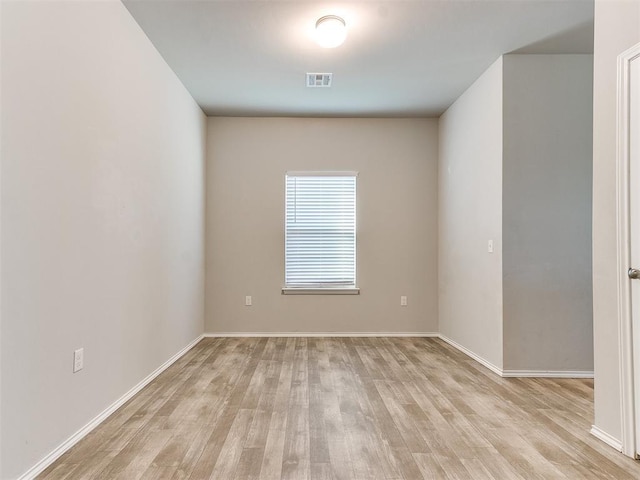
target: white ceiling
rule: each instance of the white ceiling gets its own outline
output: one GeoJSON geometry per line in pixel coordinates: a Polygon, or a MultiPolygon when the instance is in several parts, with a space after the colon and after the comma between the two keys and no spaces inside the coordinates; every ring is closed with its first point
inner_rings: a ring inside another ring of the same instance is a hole
{"type": "Polygon", "coordinates": [[[436,116],[443,112],[479,75],[503,53],[593,53],[593,0],[389,0],[385,1],[239,0],[124,0],[125,5],[207,115],[294,116],[436,116]],[[345,19],[349,29],[346,42],[336,49],[322,49],[313,42],[312,34],[316,19],[327,14],[337,14],[345,19]],[[305,72],[330,72],[334,74],[332,88],[306,88],[305,72]]]}

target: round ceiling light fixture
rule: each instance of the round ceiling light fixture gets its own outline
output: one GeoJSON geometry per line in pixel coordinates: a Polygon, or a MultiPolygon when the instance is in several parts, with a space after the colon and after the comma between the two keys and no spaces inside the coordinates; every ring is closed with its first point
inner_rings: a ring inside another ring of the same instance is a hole
{"type": "Polygon", "coordinates": [[[346,38],[347,34],[346,24],[343,18],[335,15],[328,15],[320,18],[316,23],[316,34],[315,38],[317,43],[324,48],[334,48],[342,44],[346,38]]]}

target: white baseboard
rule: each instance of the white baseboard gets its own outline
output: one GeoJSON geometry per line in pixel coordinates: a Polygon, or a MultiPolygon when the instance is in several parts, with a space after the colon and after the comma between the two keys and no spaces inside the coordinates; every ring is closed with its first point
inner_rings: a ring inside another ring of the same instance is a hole
{"type": "Polygon", "coordinates": [[[439,333],[427,332],[210,332],[204,334],[203,337],[225,338],[228,337],[313,337],[402,337],[439,337],[439,333]]]}
{"type": "Polygon", "coordinates": [[[609,434],[600,429],[593,424],[590,432],[593,436],[602,441],[611,447],[620,452],[622,452],[622,442],[609,434]]]}
{"type": "Polygon", "coordinates": [[[439,338],[476,361],[486,367],[493,372],[502,377],[503,370],[499,367],[498,367],[489,361],[480,356],[463,346],[449,338],[441,334],[440,333],[439,338]]]}
{"type": "Polygon", "coordinates": [[[26,472],[17,479],[20,480],[32,480],[54,462],[63,454],[77,443],[94,429],[110,415],[135,395],[186,353],[198,343],[204,337],[201,335],[183,348],[131,389],[83,427],[75,433],[26,472]]]}
{"type": "Polygon", "coordinates": [[[509,378],[517,377],[521,378],[525,377],[536,378],[583,378],[590,379],[594,378],[594,371],[556,371],[534,370],[502,370],[502,377],[509,378]]]}
{"type": "Polygon", "coordinates": [[[463,346],[440,333],[439,338],[489,369],[498,375],[504,378],[594,378],[594,371],[559,371],[537,370],[505,370],[497,366],[463,346]]]}

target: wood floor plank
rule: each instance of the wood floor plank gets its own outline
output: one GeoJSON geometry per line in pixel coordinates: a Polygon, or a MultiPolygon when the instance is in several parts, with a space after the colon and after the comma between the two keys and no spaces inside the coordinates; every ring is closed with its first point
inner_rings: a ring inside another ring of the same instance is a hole
{"type": "Polygon", "coordinates": [[[285,432],[281,478],[284,480],[294,480],[302,478],[309,478],[310,474],[310,456],[309,433],[309,413],[308,406],[290,403],[290,409],[288,413],[287,424],[285,432]]]}
{"type": "Polygon", "coordinates": [[[312,463],[310,473],[310,480],[334,480],[330,463],[312,463]]]}
{"type": "Polygon", "coordinates": [[[310,463],[326,464],[330,464],[329,443],[325,425],[324,406],[322,402],[324,398],[321,389],[319,385],[311,385],[311,398],[313,398],[309,408],[309,437],[310,463]]]}
{"type": "Polygon", "coordinates": [[[295,351],[295,339],[289,338],[282,341],[279,346],[282,351],[282,364],[275,395],[273,412],[272,412],[267,435],[264,455],[261,466],[260,474],[259,478],[263,480],[275,480],[280,478],[282,473],[282,461],[284,453],[285,438],[289,407],[290,391],[293,374],[293,362],[295,351]]]}
{"type": "Polygon", "coordinates": [[[226,440],[230,433],[240,409],[242,399],[252,377],[266,343],[265,338],[252,343],[248,339],[244,339],[229,357],[237,357],[232,368],[234,372],[241,371],[240,375],[230,375],[235,380],[228,392],[228,396],[225,400],[223,406],[220,410],[222,414],[213,426],[209,439],[198,460],[190,477],[199,480],[209,478],[216,467],[221,452],[225,446],[226,440]],[[238,369],[238,361],[242,367],[238,369]]]}
{"type": "Polygon", "coordinates": [[[345,341],[339,343],[333,354],[333,358],[341,367],[335,370],[333,378],[335,388],[338,393],[340,405],[340,412],[345,433],[347,446],[353,467],[355,478],[362,479],[373,479],[380,475],[380,466],[372,440],[368,419],[365,413],[369,408],[368,402],[361,402],[362,398],[358,394],[361,379],[357,375],[350,360],[353,349],[352,342],[345,341]]]}
{"type": "Polygon", "coordinates": [[[148,435],[144,437],[144,440],[140,442],[140,446],[136,450],[135,455],[125,468],[112,478],[120,480],[137,480],[141,478],[152,464],[154,458],[167,442],[171,436],[171,432],[164,430],[150,430],[148,435]]]}
{"type": "Polygon", "coordinates": [[[180,466],[190,447],[194,443],[199,432],[198,425],[190,422],[185,422],[178,428],[171,431],[171,435],[169,439],[155,457],[152,462],[154,466],[163,467],[174,467],[174,471],[171,476],[175,473],[175,469],[180,466]]]}
{"type": "Polygon", "coordinates": [[[192,473],[196,466],[198,461],[204,450],[210,437],[211,431],[211,427],[205,424],[200,426],[197,430],[191,441],[185,454],[180,463],[176,468],[172,477],[172,480],[182,480],[190,478],[192,473]]]}
{"type": "Polygon", "coordinates": [[[111,463],[117,454],[117,451],[98,451],[93,454],[77,465],[79,467],[73,471],[73,476],[68,478],[76,480],[92,480],[100,478],[100,472],[102,472],[105,467],[111,463]]]}
{"type": "Polygon", "coordinates": [[[211,480],[226,478],[234,478],[235,472],[237,468],[244,449],[245,440],[248,434],[253,418],[254,411],[246,409],[240,409],[237,414],[230,428],[217,460],[213,471],[210,476],[211,480]]]}
{"type": "Polygon", "coordinates": [[[442,341],[431,338],[208,338],[203,340],[43,472],[40,480],[168,479],[175,480],[347,480],[364,479],[387,480],[639,480],[640,463],[622,455],[588,434],[593,418],[593,380],[584,379],[501,378],[442,341]]]}
{"type": "Polygon", "coordinates": [[[319,371],[319,378],[324,390],[323,403],[324,411],[323,416],[327,437],[332,476],[337,480],[354,479],[353,463],[348,451],[346,434],[340,407],[340,403],[334,382],[334,368],[339,368],[332,360],[335,356],[336,342],[332,339],[328,339],[325,343],[326,348],[318,353],[318,364],[324,366],[319,371]]]}
{"type": "Polygon", "coordinates": [[[264,448],[244,448],[241,455],[236,473],[233,478],[237,480],[258,480],[260,475],[261,464],[264,454],[264,448]]]}
{"type": "Polygon", "coordinates": [[[291,480],[310,477],[310,442],[308,360],[307,338],[297,338],[295,346],[289,400],[289,408],[286,427],[283,452],[282,479],[291,480]]]}
{"type": "Polygon", "coordinates": [[[151,465],[144,473],[140,478],[140,480],[170,480],[172,479],[176,469],[175,467],[160,466],[156,465],[151,465]]]}
{"type": "Polygon", "coordinates": [[[97,474],[97,478],[138,478],[142,475],[158,452],[168,440],[171,434],[171,431],[159,431],[150,426],[145,426],[138,431],[122,450],[118,452],[102,471],[97,474]]]}

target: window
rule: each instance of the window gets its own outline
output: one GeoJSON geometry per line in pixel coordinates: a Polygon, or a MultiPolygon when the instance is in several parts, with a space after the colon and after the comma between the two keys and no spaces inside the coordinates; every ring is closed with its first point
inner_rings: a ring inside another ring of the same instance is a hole
{"type": "Polygon", "coordinates": [[[352,172],[291,172],[286,175],[285,252],[285,286],[282,292],[286,294],[299,293],[336,293],[357,294],[356,279],[356,174],[352,172]]]}

